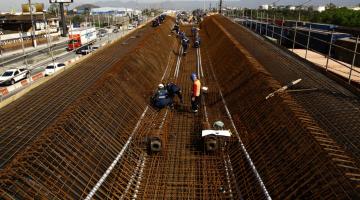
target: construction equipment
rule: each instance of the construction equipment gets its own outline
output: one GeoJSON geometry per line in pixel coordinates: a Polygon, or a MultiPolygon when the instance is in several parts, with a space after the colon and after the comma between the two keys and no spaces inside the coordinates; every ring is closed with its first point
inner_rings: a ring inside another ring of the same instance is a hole
{"type": "Polygon", "coordinates": [[[214,152],[218,150],[221,145],[224,141],[223,138],[227,138],[231,137],[231,133],[230,130],[224,130],[224,123],[221,121],[216,121],[213,125],[213,129],[211,129],[209,122],[204,122],[203,125],[202,136],[204,143],[204,147],[207,152],[214,152]]]}

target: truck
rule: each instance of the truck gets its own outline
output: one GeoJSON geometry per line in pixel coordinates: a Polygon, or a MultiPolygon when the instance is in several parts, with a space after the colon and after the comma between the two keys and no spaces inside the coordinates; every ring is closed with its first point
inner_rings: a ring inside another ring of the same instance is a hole
{"type": "Polygon", "coordinates": [[[97,33],[95,27],[90,27],[92,28],[79,28],[70,30],[69,34],[69,38],[67,50],[70,51],[71,51],[84,45],[91,44],[92,44],[96,41],[97,37],[97,33]]]}
{"type": "Polygon", "coordinates": [[[4,72],[0,77],[0,85],[12,85],[19,81],[23,79],[28,78],[30,77],[30,73],[27,69],[23,68],[19,69],[9,69],[4,72]]]}

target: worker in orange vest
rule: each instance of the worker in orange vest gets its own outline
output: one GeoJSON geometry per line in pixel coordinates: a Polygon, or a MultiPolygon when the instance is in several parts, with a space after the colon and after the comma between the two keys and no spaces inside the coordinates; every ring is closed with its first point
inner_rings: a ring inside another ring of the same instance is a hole
{"type": "Polygon", "coordinates": [[[196,73],[192,73],[190,78],[193,82],[192,90],[191,103],[192,107],[191,108],[194,113],[198,112],[200,101],[200,93],[201,83],[199,79],[197,77],[196,73]]]}

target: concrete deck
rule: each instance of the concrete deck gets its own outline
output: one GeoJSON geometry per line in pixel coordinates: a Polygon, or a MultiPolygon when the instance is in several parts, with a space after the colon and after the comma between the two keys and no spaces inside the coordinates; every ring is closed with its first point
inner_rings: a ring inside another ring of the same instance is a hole
{"type": "MultiPolygon", "coordinates": [[[[350,69],[352,65],[341,61],[334,61],[329,59],[328,68],[328,70],[333,72],[347,79],[349,78],[350,69]]],[[[315,64],[321,67],[326,68],[326,66],[327,58],[324,56],[320,54],[310,50],[308,50],[306,59],[315,64]]],[[[360,68],[354,66],[353,69],[354,69],[351,74],[351,80],[355,82],[360,83],[360,68]]],[[[306,49],[294,49],[294,53],[304,58],[306,53],[306,49]]],[[[288,50],[292,51],[292,48],[288,50]]]]}

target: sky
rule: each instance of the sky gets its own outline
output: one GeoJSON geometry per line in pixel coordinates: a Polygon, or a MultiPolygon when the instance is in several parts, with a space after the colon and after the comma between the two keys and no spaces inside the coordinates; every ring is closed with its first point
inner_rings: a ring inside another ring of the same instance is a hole
{"type": "MultiPolygon", "coordinates": [[[[9,11],[13,9],[17,11],[21,10],[21,4],[26,3],[29,1],[27,0],[0,0],[0,11],[9,11]]],[[[245,7],[256,8],[261,5],[266,4],[270,4],[277,0],[223,0],[223,1],[226,6],[226,2],[232,1],[236,1],[241,7],[245,7]]],[[[330,2],[337,4],[337,5],[348,6],[359,4],[360,2],[359,0],[312,0],[311,3],[307,4],[308,5],[325,5],[329,3],[330,2]]],[[[297,5],[307,1],[305,0],[281,0],[276,4],[281,5],[297,5]]],[[[99,5],[99,2],[104,1],[115,1],[113,0],[74,0],[74,5],[77,5],[85,3],[92,3],[97,2],[99,5]]],[[[137,2],[146,3],[163,2],[166,0],[137,0],[137,2]]],[[[47,8],[48,4],[49,0],[32,0],[32,2],[45,3],[45,4],[47,8]]],[[[188,0],[168,0],[171,1],[190,1],[188,0]]],[[[123,0],[118,0],[116,1],[121,1],[126,2],[123,0]]],[[[199,0],[197,1],[201,1],[203,0],[199,0]]]]}

